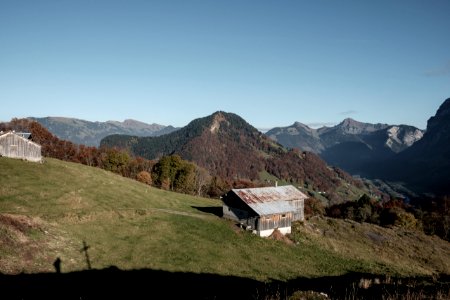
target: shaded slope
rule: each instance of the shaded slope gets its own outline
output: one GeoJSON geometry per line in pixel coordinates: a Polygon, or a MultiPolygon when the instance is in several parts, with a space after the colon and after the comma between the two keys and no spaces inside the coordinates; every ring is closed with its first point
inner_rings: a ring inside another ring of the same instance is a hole
{"type": "Polygon", "coordinates": [[[362,123],[348,118],[337,125],[332,127],[324,127],[317,129],[312,129],[307,126],[297,122],[293,126],[275,128],[267,132],[267,135],[274,140],[289,148],[298,148],[305,151],[311,151],[318,154],[330,165],[339,167],[354,175],[371,176],[371,165],[383,162],[385,160],[406,149],[419,140],[423,135],[422,131],[412,126],[362,123]]]}
{"type": "Polygon", "coordinates": [[[427,129],[422,139],[414,144],[409,148],[390,159],[385,161],[383,165],[372,166],[374,175],[372,176],[388,180],[405,182],[411,190],[418,192],[426,192],[438,194],[450,194],[450,98],[444,101],[437,111],[435,115],[428,120],[427,129]]]}

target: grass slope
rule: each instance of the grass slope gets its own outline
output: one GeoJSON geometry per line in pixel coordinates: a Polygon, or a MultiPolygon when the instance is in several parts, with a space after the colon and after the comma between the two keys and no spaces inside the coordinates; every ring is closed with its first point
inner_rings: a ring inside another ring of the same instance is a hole
{"type": "Polygon", "coordinates": [[[113,265],[123,270],[144,269],[240,276],[264,281],[271,279],[286,280],[298,277],[315,277],[345,274],[351,272],[400,275],[428,275],[436,273],[450,273],[450,245],[445,241],[413,232],[395,231],[371,225],[317,218],[295,227],[292,237],[297,242],[290,244],[277,240],[260,238],[247,232],[240,231],[233,223],[220,218],[209,212],[220,210],[221,203],[216,200],[190,196],[156,189],[132,180],[95,168],[49,159],[42,164],[30,163],[1,157],[0,165],[0,273],[9,274],[47,272],[54,271],[53,262],[60,256],[62,272],[80,271],[88,268],[85,252],[81,251],[84,240],[88,246],[89,261],[94,269],[102,269],[113,265]]]}

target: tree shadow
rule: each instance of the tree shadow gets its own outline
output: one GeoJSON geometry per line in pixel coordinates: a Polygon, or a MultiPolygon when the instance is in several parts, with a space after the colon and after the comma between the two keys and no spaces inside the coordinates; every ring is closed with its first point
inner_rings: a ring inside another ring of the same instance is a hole
{"type": "Polygon", "coordinates": [[[202,212],[203,212],[215,215],[219,217],[222,217],[223,215],[223,210],[222,206],[218,207],[207,207],[191,206],[191,207],[196,209],[202,212]]]}
{"type": "Polygon", "coordinates": [[[88,252],[89,247],[90,248],[89,244],[88,246],[85,240],[83,240],[83,248],[79,249],[81,250],[79,251],[84,253],[87,266],[88,270],[92,269],[90,259],[88,252]]]}

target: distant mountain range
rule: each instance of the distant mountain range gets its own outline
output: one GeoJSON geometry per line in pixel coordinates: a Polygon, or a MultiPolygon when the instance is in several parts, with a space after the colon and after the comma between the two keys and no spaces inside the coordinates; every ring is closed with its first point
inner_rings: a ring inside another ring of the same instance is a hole
{"type": "Polygon", "coordinates": [[[317,129],[313,129],[301,123],[297,122],[291,126],[285,127],[279,127],[269,130],[266,134],[272,139],[289,148],[297,148],[316,153],[322,157],[328,164],[337,166],[355,175],[367,176],[367,165],[382,161],[393,156],[409,147],[422,138],[424,132],[416,127],[404,125],[373,124],[360,122],[347,118],[337,125],[333,127],[324,127],[317,129]]]}
{"type": "Polygon", "coordinates": [[[417,193],[427,193],[445,195],[450,194],[450,97],[441,104],[434,117],[429,118],[425,132],[412,126],[362,123],[348,118],[334,127],[324,127],[317,129],[312,129],[302,123],[295,123],[291,126],[275,128],[266,133],[270,138],[290,148],[299,148],[317,153],[330,165],[339,167],[352,174],[358,174],[366,178],[377,179],[398,183],[417,193]]]}
{"type": "Polygon", "coordinates": [[[99,146],[102,138],[112,134],[126,134],[138,136],[157,136],[172,132],[178,129],[171,126],[167,126],[156,124],[148,124],[134,120],[128,119],[123,122],[116,121],[98,122],[92,122],[73,118],[57,117],[47,117],[41,118],[29,117],[29,119],[36,121],[46,128],[60,139],[68,140],[77,144],[83,144],[89,146],[99,146]]]}
{"type": "Polygon", "coordinates": [[[240,117],[232,113],[218,112],[206,117],[194,120],[183,128],[177,128],[155,124],[151,125],[132,120],[121,122],[91,122],[67,118],[33,118],[58,137],[80,144],[112,146],[128,149],[131,153],[150,159],[155,159],[164,155],[177,154],[209,170],[211,175],[232,180],[246,179],[253,180],[261,178],[262,172],[290,182],[298,182],[311,186],[316,190],[325,190],[333,193],[337,191],[340,185],[338,177],[350,182],[352,177],[338,169],[367,178],[399,182],[407,186],[412,191],[423,193],[450,194],[450,97],[439,108],[435,116],[429,119],[426,131],[406,125],[372,124],[346,119],[336,126],[314,129],[298,122],[290,126],[273,128],[264,135],[240,117]],[[296,148],[300,150],[288,150],[296,148]]]}

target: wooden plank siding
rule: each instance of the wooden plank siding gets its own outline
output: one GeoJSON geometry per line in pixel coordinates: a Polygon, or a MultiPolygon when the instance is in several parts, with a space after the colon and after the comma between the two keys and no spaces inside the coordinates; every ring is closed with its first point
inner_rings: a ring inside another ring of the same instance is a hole
{"type": "Polygon", "coordinates": [[[42,158],[41,153],[41,146],[12,132],[9,132],[4,134],[0,135],[0,156],[4,156],[8,157],[13,158],[23,159],[36,162],[40,162],[42,158]]]}
{"type": "Polygon", "coordinates": [[[257,224],[256,229],[260,231],[278,228],[288,227],[292,227],[291,226],[293,218],[293,213],[289,212],[288,213],[272,215],[261,216],[258,220],[257,224]]]}
{"type": "Polygon", "coordinates": [[[299,200],[295,200],[289,201],[293,207],[294,209],[293,217],[293,221],[304,221],[304,199],[297,199],[299,200]]]}
{"type": "Polygon", "coordinates": [[[269,236],[275,229],[279,229],[283,234],[290,233],[292,222],[300,220],[304,221],[304,199],[308,197],[292,186],[282,186],[280,187],[269,187],[242,189],[233,189],[222,196],[223,208],[223,217],[239,222],[240,226],[253,230],[253,232],[261,236],[269,236]]]}

